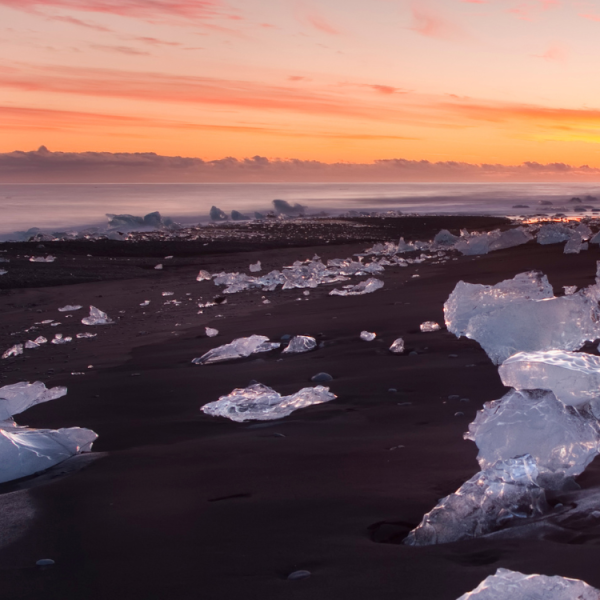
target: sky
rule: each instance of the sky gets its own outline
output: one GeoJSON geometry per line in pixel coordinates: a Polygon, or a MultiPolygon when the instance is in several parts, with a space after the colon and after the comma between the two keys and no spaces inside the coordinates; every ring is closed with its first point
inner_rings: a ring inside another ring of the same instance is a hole
{"type": "Polygon", "coordinates": [[[0,181],[92,178],[118,172],[117,179],[207,180],[282,179],[416,180],[443,179],[479,180],[598,179],[600,166],[600,83],[597,61],[600,32],[600,1],[572,0],[205,0],[0,0],[0,181]]]}

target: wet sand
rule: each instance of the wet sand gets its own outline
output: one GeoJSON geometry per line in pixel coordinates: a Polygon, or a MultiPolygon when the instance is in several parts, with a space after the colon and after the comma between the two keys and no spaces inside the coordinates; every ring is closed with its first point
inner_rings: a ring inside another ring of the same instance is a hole
{"type": "MultiPolygon", "coordinates": [[[[209,282],[196,283],[198,269],[236,271],[259,259],[264,272],[311,256],[346,258],[370,245],[341,238],[331,245],[286,243],[284,248],[246,247],[181,255],[176,246],[131,256],[126,244],[112,243],[110,252],[92,244],[70,253],[81,272],[104,273],[99,279],[70,284],[46,273],[37,287],[11,287],[7,278],[0,300],[2,349],[20,340],[10,334],[39,321],[58,317],[62,326],[40,329],[36,336],[94,331],[99,337],[60,346],[47,346],[1,363],[2,384],[39,379],[49,386],[68,385],[68,396],[30,409],[16,419],[33,427],[88,427],[100,434],[94,448],[100,456],[77,472],[62,476],[60,467],[42,480],[1,486],[0,507],[19,516],[20,538],[12,530],[0,552],[0,584],[4,598],[176,599],[208,598],[315,599],[352,598],[454,600],[499,568],[579,578],[599,588],[600,531],[576,531],[569,544],[552,539],[484,539],[420,548],[402,546],[401,540],[442,497],[454,491],[478,470],[475,445],[461,437],[482,404],[506,392],[493,365],[478,344],[446,332],[420,333],[418,324],[429,319],[443,323],[442,305],[459,280],[490,285],[530,269],[542,269],[559,295],[564,285],[588,286],[595,281],[597,245],[579,255],[563,255],[562,244],[544,247],[533,243],[479,257],[463,257],[445,264],[385,268],[383,289],[362,297],[329,297],[330,286],[320,286],[305,300],[301,290],[244,293],[228,296],[228,303],[197,313],[196,301],[212,299],[221,290],[209,282]],[[280,421],[237,423],[204,415],[199,407],[255,379],[286,395],[310,384],[310,377],[322,370],[331,374],[337,400],[298,411],[280,421]],[[324,349],[284,358],[277,352],[211,366],[193,366],[190,360],[219,345],[253,333],[277,340],[284,334],[309,334],[326,343],[324,349]],[[88,312],[83,309],[67,318],[56,309],[66,304],[96,305],[118,321],[112,326],[89,328],[77,323],[88,312]],[[408,351],[393,356],[386,348],[401,335],[408,351]],[[301,568],[311,571],[310,578],[289,582],[286,575],[301,568]],[[44,569],[34,567],[39,558],[54,558],[56,566],[44,569]],[[360,330],[378,332],[374,342],[359,340],[360,330]],[[205,337],[204,326],[219,328],[218,338],[205,337]],[[173,298],[183,301],[180,306],[162,304],[173,298]],[[151,268],[157,261],[166,265],[161,272],[151,268]],[[448,400],[450,394],[470,401],[448,400]]],[[[8,271],[31,268],[12,256],[41,253],[39,249],[7,244],[8,271]]],[[[584,489],[600,488],[600,466],[596,460],[578,480],[584,489]]],[[[47,242],[45,250],[59,257],[53,264],[30,264],[37,269],[65,269],[67,251],[47,242]]]]}

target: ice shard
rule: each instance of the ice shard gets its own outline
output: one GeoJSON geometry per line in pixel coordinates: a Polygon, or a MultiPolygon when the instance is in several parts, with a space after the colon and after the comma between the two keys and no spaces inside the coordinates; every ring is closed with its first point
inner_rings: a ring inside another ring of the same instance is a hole
{"type": "Polygon", "coordinates": [[[421,546],[452,542],[481,536],[503,528],[515,520],[542,515],[547,508],[545,492],[537,483],[538,471],[535,460],[531,455],[525,455],[497,462],[490,467],[476,474],[466,482],[454,493],[444,498],[428,513],[424,516],[420,524],[412,530],[404,541],[406,545],[421,546]]]}
{"type": "Polygon", "coordinates": [[[90,306],[90,312],[89,316],[82,319],[81,323],[85,325],[97,325],[112,324],[113,320],[109,318],[107,314],[97,308],[93,306],[90,306]]]}
{"type": "Polygon", "coordinates": [[[578,232],[574,231],[569,239],[565,245],[564,250],[564,254],[579,254],[583,250],[587,250],[588,244],[583,242],[582,236],[578,232]]]}
{"type": "Polygon", "coordinates": [[[270,342],[268,337],[259,335],[253,335],[249,337],[238,338],[228,344],[223,345],[210,350],[200,357],[192,360],[192,363],[201,365],[247,357],[254,353],[268,351],[280,346],[270,342]]]}
{"type": "Polygon", "coordinates": [[[405,347],[404,340],[401,338],[397,338],[392,344],[389,349],[391,352],[399,354],[404,352],[405,347]]]}
{"type": "Polygon", "coordinates": [[[217,329],[208,327],[205,327],[205,332],[208,337],[214,337],[218,335],[219,333],[219,331],[217,329]]]}
{"type": "Polygon", "coordinates": [[[204,270],[200,270],[199,273],[196,278],[197,281],[206,281],[204,280],[210,281],[212,278],[211,274],[208,271],[204,270]]]}
{"type": "Polygon", "coordinates": [[[23,382],[4,386],[0,388],[0,421],[4,421],[11,418],[14,415],[18,414],[35,405],[52,400],[57,399],[67,394],[67,388],[62,386],[58,386],[48,389],[43,382],[36,381],[35,383],[23,382]]]}
{"type": "Polygon", "coordinates": [[[23,354],[23,344],[15,344],[4,352],[2,355],[2,359],[4,359],[16,356],[23,354]]]}
{"type": "Polygon", "coordinates": [[[348,296],[362,295],[376,291],[384,286],[384,282],[375,278],[370,278],[354,286],[351,286],[347,289],[341,290],[335,289],[331,291],[329,295],[348,296]]]}
{"type": "Polygon", "coordinates": [[[299,335],[293,337],[290,341],[288,345],[282,352],[282,354],[301,353],[307,352],[312,350],[316,348],[317,344],[316,339],[310,336],[299,335]]]}
{"type": "Polygon", "coordinates": [[[528,575],[499,567],[494,575],[489,576],[481,582],[477,588],[461,596],[458,600],[600,600],[600,590],[592,587],[584,581],[557,576],[548,576],[537,574],[528,575]]]}
{"type": "Polygon", "coordinates": [[[72,341],[72,337],[68,336],[63,337],[63,334],[59,333],[57,333],[50,343],[56,345],[60,345],[71,342],[72,341]]]}
{"type": "Polygon", "coordinates": [[[585,353],[577,353],[558,350],[536,352],[520,352],[508,358],[499,368],[499,374],[505,386],[521,390],[543,389],[552,391],[558,400],[564,404],[579,407],[600,398],[600,357],[585,353]]]}
{"type": "Polygon", "coordinates": [[[539,351],[557,349],[572,351],[581,348],[586,341],[600,337],[600,312],[598,306],[600,288],[596,285],[568,296],[554,297],[551,287],[545,275],[533,271],[521,274],[492,286],[459,282],[444,305],[445,320],[448,330],[458,337],[464,336],[478,341],[495,365],[500,363],[519,351],[539,351]]]}
{"type": "Polygon", "coordinates": [[[533,456],[542,475],[545,487],[560,489],[566,477],[573,477],[581,474],[599,452],[600,436],[600,424],[592,412],[584,408],[577,409],[559,402],[550,390],[511,390],[499,400],[487,402],[477,414],[464,437],[475,442],[479,450],[478,461],[482,469],[490,468],[496,461],[509,459],[524,454],[533,456]]]}
{"type": "Polygon", "coordinates": [[[569,240],[572,234],[572,230],[566,225],[553,223],[554,224],[546,224],[541,226],[537,235],[537,242],[540,244],[545,245],[558,243],[569,240]]]}
{"type": "Polygon", "coordinates": [[[368,342],[375,340],[376,336],[376,333],[370,332],[363,330],[360,334],[360,339],[364,341],[370,341],[368,342]]]}
{"type": "Polygon", "coordinates": [[[420,324],[420,331],[423,332],[432,332],[437,331],[441,329],[440,325],[436,322],[432,321],[427,321],[420,324]]]}
{"type": "Polygon", "coordinates": [[[249,420],[270,420],[277,419],[287,416],[296,410],[315,404],[327,402],[336,398],[334,394],[329,392],[329,388],[321,386],[303,388],[294,394],[287,396],[282,396],[271,388],[260,383],[256,383],[246,388],[239,388],[227,395],[220,397],[218,401],[206,404],[200,409],[205,413],[212,416],[222,416],[238,422],[249,420]]]}

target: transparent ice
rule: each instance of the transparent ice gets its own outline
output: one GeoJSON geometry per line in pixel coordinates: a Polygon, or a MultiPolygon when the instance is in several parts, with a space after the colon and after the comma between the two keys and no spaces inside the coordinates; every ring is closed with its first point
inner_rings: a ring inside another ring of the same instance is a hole
{"type": "Polygon", "coordinates": [[[565,296],[566,295],[570,295],[574,294],[577,290],[577,286],[563,286],[565,296]]]}
{"type": "Polygon", "coordinates": [[[384,282],[375,278],[370,278],[367,280],[363,281],[358,284],[347,289],[341,290],[335,289],[331,291],[329,295],[348,296],[362,295],[376,291],[384,286],[384,282]]]}
{"type": "Polygon", "coordinates": [[[212,278],[211,274],[208,271],[204,270],[200,270],[196,278],[197,281],[206,281],[204,280],[210,281],[212,278]]]}
{"type": "Polygon", "coordinates": [[[317,347],[317,343],[315,338],[308,336],[299,335],[293,337],[290,341],[288,345],[282,352],[282,354],[301,353],[307,352],[312,350],[317,347]]]}
{"type": "Polygon", "coordinates": [[[15,344],[7,350],[2,354],[2,358],[4,359],[17,356],[23,354],[23,344],[15,344]]]}
{"type": "Polygon", "coordinates": [[[59,308],[58,309],[59,312],[67,312],[76,311],[82,308],[82,306],[80,305],[66,305],[66,306],[59,308]]]}
{"type": "Polygon", "coordinates": [[[222,416],[238,422],[249,420],[268,420],[277,419],[287,416],[296,410],[315,404],[327,402],[336,398],[334,394],[330,393],[328,387],[319,386],[304,388],[294,394],[287,396],[282,396],[270,387],[257,383],[245,388],[239,388],[227,395],[220,397],[218,401],[206,404],[200,409],[210,416],[222,416]]]}
{"type": "Polygon", "coordinates": [[[405,346],[403,338],[397,338],[392,344],[389,349],[391,352],[396,353],[403,353],[405,348],[405,346]]]}
{"type": "Polygon", "coordinates": [[[67,394],[67,387],[59,386],[48,389],[43,382],[36,381],[35,383],[23,382],[4,386],[0,388],[0,421],[4,421],[11,418],[14,415],[18,414],[35,405],[62,397],[67,394]]]}
{"type": "Polygon", "coordinates": [[[436,249],[440,248],[442,249],[449,248],[453,247],[456,242],[460,239],[459,236],[454,235],[446,229],[442,229],[433,239],[432,249],[436,249]]]}
{"type": "Polygon", "coordinates": [[[550,390],[512,390],[500,399],[485,403],[483,409],[479,411],[464,437],[475,442],[479,450],[478,461],[482,469],[487,469],[499,460],[506,460],[526,453],[533,456],[543,477],[545,487],[561,489],[565,478],[580,475],[599,452],[600,434],[600,424],[591,411],[583,408],[577,409],[559,402],[550,390]]]}
{"type": "Polygon", "coordinates": [[[585,353],[568,352],[559,350],[536,352],[520,352],[508,358],[499,368],[499,374],[505,386],[521,390],[543,389],[552,391],[558,400],[564,404],[578,407],[588,403],[600,397],[600,357],[585,353]]]}
{"type": "Polygon", "coordinates": [[[200,357],[192,360],[193,364],[210,364],[223,361],[236,359],[250,356],[251,354],[268,351],[278,348],[280,344],[270,342],[268,337],[259,335],[253,335],[249,337],[238,338],[230,343],[214,348],[210,350],[200,357]]]}
{"type": "Polygon", "coordinates": [[[363,330],[360,334],[360,339],[366,341],[370,341],[368,342],[375,340],[376,336],[376,333],[369,332],[363,330]]]}
{"type": "Polygon", "coordinates": [[[408,545],[421,546],[452,542],[481,536],[500,529],[515,520],[541,515],[547,508],[545,492],[537,483],[538,471],[534,457],[525,455],[496,462],[493,466],[476,474],[466,482],[454,493],[440,500],[434,508],[424,516],[420,524],[412,531],[403,542],[408,545]]]}
{"type": "Polygon", "coordinates": [[[90,312],[89,316],[84,318],[81,320],[82,324],[91,326],[96,325],[100,325],[109,324],[113,323],[113,320],[109,318],[107,314],[97,308],[93,306],[90,306],[90,312]]]}
{"type": "Polygon", "coordinates": [[[252,264],[249,265],[249,268],[250,272],[258,272],[262,270],[261,261],[257,261],[256,263],[252,264]]]}
{"type": "Polygon", "coordinates": [[[54,262],[56,257],[52,256],[53,255],[49,255],[46,257],[30,257],[29,261],[31,262],[42,263],[50,263],[54,262]]]}
{"type": "Polygon", "coordinates": [[[437,322],[431,321],[427,321],[420,324],[420,331],[423,332],[432,332],[440,330],[440,326],[437,322]]]}
{"type": "Polygon", "coordinates": [[[72,341],[72,337],[68,336],[63,337],[63,334],[59,333],[56,333],[54,339],[51,340],[50,344],[60,345],[71,342],[72,341]]]}
{"type": "Polygon", "coordinates": [[[494,575],[489,576],[481,582],[477,588],[461,596],[458,600],[600,600],[600,591],[581,580],[573,579],[557,576],[548,576],[536,574],[527,575],[522,573],[502,568],[498,568],[494,575]]]}
{"type": "Polygon", "coordinates": [[[583,250],[587,250],[588,246],[587,242],[584,243],[581,235],[577,232],[572,232],[571,236],[565,245],[564,250],[564,254],[579,254],[583,250]]]}
{"type": "Polygon", "coordinates": [[[558,243],[569,240],[572,234],[572,230],[568,226],[561,224],[554,223],[552,224],[546,224],[541,226],[537,234],[537,242],[540,244],[545,245],[558,243]]]}

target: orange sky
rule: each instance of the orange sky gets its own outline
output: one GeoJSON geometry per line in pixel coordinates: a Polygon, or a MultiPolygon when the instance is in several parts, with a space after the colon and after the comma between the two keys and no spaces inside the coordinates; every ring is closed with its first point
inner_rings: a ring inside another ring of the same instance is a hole
{"type": "Polygon", "coordinates": [[[213,160],[229,156],[365,163],[391,158],[517,165],[526,161],[600,167],[600,79],[597,75],[597,48],[600,35],[600,2],[561,0],[303,0],[0,0],[0,34],[2,58],[0,65],[0,153],[37,149],[41,144],[59,152],[151,152],[213,160]]]}

